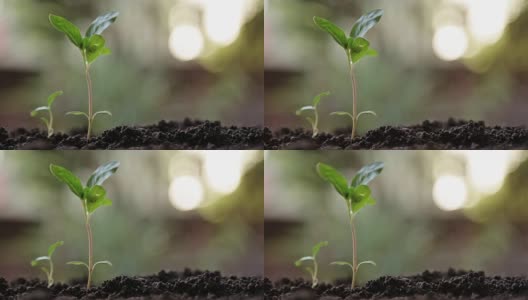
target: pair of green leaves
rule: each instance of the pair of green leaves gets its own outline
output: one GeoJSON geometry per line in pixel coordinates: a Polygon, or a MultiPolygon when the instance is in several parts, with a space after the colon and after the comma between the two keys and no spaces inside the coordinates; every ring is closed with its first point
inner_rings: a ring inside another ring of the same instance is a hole
{"type": "Polygon", "coordinates": [[[317,172],[322,179],[330,183],[335,189],[346,201],[349,211],[351,217],[355,215],[360,209],[369,204],[375,204],[375,200],[371,195],[371,191],[368,185],[376,176],[382,172],[384,165],[382,162],[376,162],[365,166],[360,169],[351,181],[350,186],[347,182],[347,179],[337,170],[330,166],[319,162],[316,167],[317,172]]]}
{"type": "MultiPolygon", "coordinates": [[[[52,256],[55,251],[58,247],[63,245],[64,243],[63,241],[59,241],[49,246],[48,249],[47,256],[41,256],[31,261],[31,266],[35,267],[36,266],[42,261],[50,261],[52,260],[52,256]]],[[[48,273],[50,272],[45,268],[43,268],[43,272],[44,270],[47,274],[48,273]]]]}
{"type": "MultiPolygon", "coordinates": [[[[305,111],[317,111],[317,107],[320,102],[322,98],[322,97],[331,95],[330,94],[329,90],[325,92],[321,93],[314,97],[314,98],[312,101],[312,105],[302,107],[298,110],[296,111],[296,115],[300,115],[305,111]]],[[[310,119],[312,118],[307,118],[312,123],[313,125],[313,120],[310,119]]]]}
{"type": "Polygon", "coordinates": [[[49,137],[54,133],[53,124],[53,116],[51,107],[57,97],[63,94],[63,91],[57,91],[48,96],[47,102],[47,106],[41,106],[34,109],[30,114],[33,117],[35,117],[40,113],[38,112],[47,111],[49,115],[49,118],[43,117],[40,118],[45,124],[47,128],[48,132],[48,137],[49,137]]]}
{"type": "Polygon", "coordinates": [[[378,52],[370,47],[370,42],[366,39],[364,37],[368,31],[378,23],[383,15],[383,10],[380,9],[376,9],[360,17],[355,23],[348,37],[342,29],[330,21],[320,17],[314,17],[314,23],[320,28],[330,34],[335,41],[346,51],[353,63],[357,62],[365,56],[377,56],[378,52]]]}
{"type": "Polygon", "coordinates": [[[90,25],[87,30],[84,37],[82,35],[78,27],[63,17],[51,14],[49,15],[49,19],[54,28],[61,32],[63,32],[76,47],[80,49],[87,64],[91,64],[93,62],[100,56],[109,54],[112,52],[105,45],[106,41],[101,35],[103,31],[107,29],[117,18],[119,14],[118,12],[110,12],[96,18],[90,25]]]}
{"type": "Polygon", "coordinates": [[[106,190],[101,186],[106,179],[116,172],[120,164],[116,161],[112,161],[103,165],[102,165],[95,170],[89,178],[85,187],[82,184],[79,178],[75,176],[72,172],[61,166],[50,164],[50,172],[60,181],[66,184],[73,193],[86,204],[85,209],[87,213],[91,214],[98,208],[102,206],[108,206],[112,204],[112,201],[106,197],[106,190]]]}

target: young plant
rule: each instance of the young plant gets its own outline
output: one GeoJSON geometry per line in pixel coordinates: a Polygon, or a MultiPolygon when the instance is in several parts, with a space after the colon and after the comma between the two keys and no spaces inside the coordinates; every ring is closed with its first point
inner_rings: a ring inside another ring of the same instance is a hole
{"type": "Polygon", "coordinates": [[[38,257],[31,261],[31,265],[32,267],[36,267],[42,264],[42,262],[47,261],[49,265],[49,269],[43,266],[41,266],[41,270],[46,274],[48,283],[48,288],[52,286],[54,282],[53,275],[54,271],[54,267],[52,259],[52,256],[55,251],[57,247],[61,246],[65,243],[63,241],[59,241],[49,246],[48,250],[48,254],[49,255],[45,256],[38,257]]]}
{"type": "Polygon", "coordinates": [[[48,134],[48,139],[54,133],[53,126],[53,116],[51,107],[53,103],[57,97],[63,94],[63,91],[56,91],[48,97],[47,102],[47,106],[41,106],[34,109],[30,114],[32,117],[36,117],[40,111],[47,111],[49,116],[49,118],[43,117],[40,118],[45,124],[47,128],[48,134]]]}
{"type": "Polygon", "coordinates": [[[59,181],[65,183],[69,188],[81,201],[87,234],[88,240],[88,263],[77,261],[67,262],[71,265],[77,265],[86,267],[88,271],[88,275],[87,288],[91,288],[92,274],[98,264],[106,264],[112,266],[111,262],[106,260],[102,261],[94,262],[93,255],[93,237],[90,223],[90,219],[93,214],[99,207],[112,205],[112,201],[106,197],[106,191],[102,186],[103,182],[116,172],[120,163],[116,161],[112,161],[97,168],[88,179],[86,186],[83,186],[79,178],[71,172],[63,167],[51,164],[50,171],[59,181]]]}
{"type": "Polygon", "coordinates": [[[110,12],[96,18],[89,26],[83,38],[79,28],[65,18],[51,14],[49,16],[49,20],[53,27],[59,31],[64,33],[73,44],[80,50],[83,60],[88,91],[88,113],[77,111],[68,112],[67,115],[83,116],[87,118],[88,124],[87,139],[91,137],[92,126],[96,116],[102,114],[113,116],[109,111],[103,111],[93,112],[92,82],[90,75],[90,66],[99,56],[111,54],[111,51],[105,45],[106,42],[101,33],[117,20],[118,12],[110,12]]]}
{"type": "MultiPolygon", "coordinates": [[[[357,123],[360,115],[357,111],[357,85],[354,70],[354,65],[359,62],[362,58],[369,56],[377,56],[378,54],[376,50],[370,48],[370,42],[366,39],[364,37],[367,32],[379,22],[383,14],[383,10],[379,9],[376,9],[360,17],[354,24],[348,37],[343,30],[331,22],[321,17],[314,17],[314,23],[323,30],[330,34],[335,41],[345,50],[347,56],[353,93],[352,122],[352,139],[355,137],[357,129],[357,123]]],[[[368,114],[372,112],[364,112],[368,114]]]]}
{"type": "Polygon", "coordinates": [[[310,274],[312,278],[312,288],[314,288],[318,283],[317,272],[318,274],[318,266],[317,262],[316,257],[321,248],[324,247],[328,246],[328,242],[326,241],[322,241],[324,242],[319,242],[319,243],[312,247],[312,255],[310,256],[306,256],[299,259],[294,263],[296,267],[301,267],[302,263],[306,261],[312,261],[313,263],[313,268],[311,267],[307,267],[305,268],[310,274]]]}
{"type": "MultiPolygon", "coordinates": [[[[333,112],[329,115],[348,116],[352,121],[352,128],[355,128],[357,125],[359,121],[359,118],[363,115],[369,114],[374,116],[378,116],[377,115],[374,111],[365,111],[361,112],[356,116],[354,118],[354,115],[347,112],[339,111],[337,112],[333,112]]],[[[352,140],[355,136],[353,135],[355,135],[354,130],[351,138],[352,140]]]]}
{"type": "MultiPolygon", "coordinates": [[[[347,180],[341,173],[332,167],[322,163],[318,163],[316,167],[317,172],[322,179],[330,183],[346,202],[350,224],[353,250],[353,258],[351,266],[353,276],[351,286],[354,289],[360,264],[375,264],[371,261],[365,261],[358,264],[357,251],[357,247],[356,232],[354,220],[360,210],[367,205],[371,205],[375,204],[375,200],[372,196],[368,183],[373,180],[376,176],[382,172],[384,164],[380,162],[376,162],[362,167],[352,179],[349,186],[347,180]]],[[[337,265],[343,265],[343,262],[336,262],[337,265]]]]}
{"type": "Polygon", "coordinates": [[[307,117],[306,118],[312,126],[312,131],[313,133],[312,138],[316,137],[319,131],[318,130],[318,124],[319,118],[317,110],[317,107],[320,102],[322,97],[325,96],[329,96],[331,92],[324,92],[313,98],[312,105],[308,106],[301,107],[300,109],[296,111],[296,115],[299,116],[305,111],[313,111],[314,113],[314,119],[307,117]]]}

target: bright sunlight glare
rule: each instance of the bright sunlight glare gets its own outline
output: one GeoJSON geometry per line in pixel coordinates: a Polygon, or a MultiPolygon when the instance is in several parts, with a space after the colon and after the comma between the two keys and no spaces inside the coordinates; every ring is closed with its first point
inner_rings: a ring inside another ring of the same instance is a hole
{"type": "Polygon", "coordinates": [[[487,195],[496,193],[502,186],[505,178],[507,174],[510,160],[507,151],[471,151],[467,156],[468,167],[467,170],[467,174],[471,184],[479,193],[487,195]]]}
{"type": "Polygon", "coordinates": [[[465,182],[463,178],[458,176],[447,175],[443,175],[438,178],[435,182],[433,188],[433,198],[436,205],[441,209],[446,211],[450,211],[457,210],[463,208],[466,203],[467,199],[467,190],[465,182]]]}
{"type": "Polygon", "coordinates": [[[232,193],[238,188],[243,174],[244,160],[244,151],[239,151],[230,150],[226,151],[204,151],[204,163],[203,165],[206,182],[215,192],[226,195],[232,193]]]}
{"type": "Polygon", "coordinates": [[[508,21],[510,1],[506,0],[497,1],[495,0],[480,0],[476,1],[470,1],[467,14],[468,25],[471,35],[480,42],[486,44],[494,43],[501,37],[508,21]]]}
{"type": "Polygon", "coordinates": [[[433,38],[433,48],[436,55],[441,59],[447,61],[451,61],[456,60],[462,57],[466,52],[468,48],[468,38],[466,33],[463,27],[460,26],[450,25],[439,27],[436,31],[433,38]]]}
{"type": "Polygon", "coordinates": [[[244,20],[245,6],[248,3],[247,0],[225,0],[221,1],[215,0],[210,0],[204,3],[204,19],[203,19],[205,31],[210,40],[218,44],[224,46],[228,45],[234,42],[239,35],[244,20]]]}
{"type": "Polygon", "coordinates": [[[204,190],[202,184],[198,178],[193,176],[181,176],[173,179],[170,185],[169,190],[169,198],[172,205],[178,210],[187,211],[195,209],[203,202],[204,198],[204,190]]]}
{"type": "Polygon", "coordinates": [[[172,55],[176,58],[183,61],[187,61],[195,59],[200,56],[203,50],[204,46],[204,39],[200,30],[196,26],[192,25],[178,25],[172,29],[169,39],[169,48],[172,55]]]}

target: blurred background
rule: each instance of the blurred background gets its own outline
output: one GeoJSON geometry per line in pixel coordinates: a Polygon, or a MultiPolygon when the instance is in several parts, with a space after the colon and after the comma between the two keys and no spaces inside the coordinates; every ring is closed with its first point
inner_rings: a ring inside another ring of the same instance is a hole
{"type": "Polygon", "coordinates": [[[49,172],[49,164],[54,163],[72,170],[84,183],[98,166],[114,159],[121,163],[119,170],[104,183],[109,198],[113,200],[113,206],[101,208],[92,215],[92,226],[94,234],[94,256],[96,260],[111,260],[113,268],[103,267],[96,269],[95,279],[99,282],[121,274],[134,275],[147,275],[163,269],[181,271],[185,268],[219,270],[224,274],[243,275],[263,275],[263,182],[264,164],[262,151],[76,151],[69,152],[50,151],[0,152],[0,277],[9,278],[44,276],[39,269],[30,267],[31,259],[45,254],[49,245],[61,239],[66,243],[55,252],[56,278],[61,281],[84,277],[86,272],[82,268],[64,265],[69,260],[87,260],[87,241],[81,204],[65,185],[56,180],[49,172]]]}
{"type": "Polygon", "coordinates": [[[499,275],[525,275],[528,264],[528,152],[518,151],[284,151],[267,151],[266,156],[265,183],[265,274],[273,279],[302,277],[310,279],[303,269],[295,267],[293,262],[302,256],[311,255],[311,247],[320,241],[328,241],[330,245],[319,252],[320,280],[329,281],[350,276],[350,268],[328,265],[333,261],[352,261],[351,236],[345,202],[330,184],[320,179],[315,170],[316,163],[323,162],[332,165],[350,180],[362,166],[377,161],[385,162],[385,169],[370,185],[377,204],[363,209],[356,218],[359,260],[374,260],[378,266],[363,265],[359,273],[361,283],[385,275],[412,275],[427,269],[445,271],[449,268],[480,270],[499,275]]]}
{"type": "Polygon", "coordinates": [[[42,125],[37,118],[30,118],[29,112],[37,106],[45,105],[47,96],[58,89],[65,92],[54,104],[58,130],[66,131],[73,126],[85,126],[82,119],[63,115],[69,110],[87,110],[87,90],[80,53],[63,34],[54,29],[48,21],[48,14],[52,13],[66,17],[80,28],[82,33],[96,17],[108,11],[120,11],[118,19],[104,34],[112,54],[98,59],[91,68],[94,91],[94,110],[111,110],[113,118],[102,117],[95,123],[98,129],[125,124],[149,124],[163,119],[182,120],[186,117],[221,121],[230,125],[263,125],[263,0],[226,0],[221,2],[214,0],[168,0],[152,1],[130,0],[95,1],[83,0],[74,2],[65,0],[27,1],[0,0],[0,126],[33,128],[42,125]]]}
{"type": "Polygon", "coordinates": [[[428,119],[446,120],[450,117],[479,120],[492,124],[509,125],[525,125],[528,111],[528,56],[528,8],[526,0],[409,0],[402,1],[376,0],[347,1],[343,0],[265,0],[265,7],[265,123],[272,128],[309,126],[305,119],[295,115],[295,111],[302,106],[311,104],[313,97],[323,91],[329,91],[333,94],[322,101],[319,109],[321,118],[320,127],[326,131],[350,126],[348,118],[327,116],[331,111],[352,111],[352,90],[349,78],[346,54],[329,35],[316,27],[312,20],[313,16],[320,16],[332,21],[349,33],[355,21],[364,13],[377,8],[383,8],[385,13],[380,23],[365,36],[380,56],[366,58],[356,65],[360,110],[375,110],[379,118],[367,117],[361,120],[360,127],[363,131],[387,124],[395,125],[414,124],[428,119]]]}

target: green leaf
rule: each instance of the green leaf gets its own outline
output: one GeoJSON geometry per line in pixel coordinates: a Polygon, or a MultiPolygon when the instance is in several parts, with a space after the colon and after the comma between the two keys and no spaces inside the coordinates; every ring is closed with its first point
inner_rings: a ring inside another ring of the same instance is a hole
{"type": "Polygon", "coordinates": [[[87,210],[89,213],[93,213],[96,209],[102,206],[108,206],[112,205],[112,201],[106,198],[105,199],[106,194],[106,190],[101,186],[100,185],[96,185],[94,186],[86,189],[85,196],[87,206],[87,210]]]}
{"type": "Polygon", "coordinates": [[[333,112],[329,114],[331,115],[346,116],[351,117],[349,118],[353,119],[353,117],[350,113],[346,112],[339,111],[337,112],[333,112]]]}
{"type": "Polygon", "coordinates": [[[89,118],[88,114],[84,113],[86,112],[76,111],[70,111],[72,112],[67,112],[66,115],[82,116],[86,117],[88,120],[89,118]]]}
{"type": "Polygon", "coordinates": [[[328,165],[322,163],[318,163],[316,167],[317,172],[322,179],[332,184],[336,190],[340,195],[346,199],[348,198],[348,187],[346,178],[340,173],[332,167],[328,165]]]}
{"type": "Polygon", "coordinates": [[[42,257],[37,257],[37,258],[31,261],[31,266],[34,267],[38,265],[40,263],[38,262],[45,261],[49,261],[50,259],[50,257],[46,256],[40,256],[42,257]]]}
{"type": "Polygon", "coordinates": [[[50,172],[60,181],[68,185],[71,191],[77,196],[82,199],[83,197],[83,187],[80,180],[72,173],[68,170],[60,166],[56,165],[50,164],[50,172]]]}
{"type": "Polygon", "coordinates": [[[360,263],[359,263],[357,267],[359,269],[360,266],[364,264],[370,264],[374,266],[377,266],[375,262],[373,261],[364,261],[360,263]]]}
{"type": "Polygon", "coordinates": [[[53,93],[49,96],[48,97],[47,101],[48,105],[48,107],[52,107],[51,106],[57,97],[62,95],[63,93],[63,91],[57,91],[53,93]]]}
{"type": "Polygon", "coordinates": [[[57,247],[61,246],[65,243],[63,241],[59,241],[49,246],[48,251],[48,256],[51,258],[57,247]]]}
{"type": "Polygon", "coordinates": [[[92,120],[94,120],[97,115],[105,114],[106,115],[112,116],[112,113],[108,111],[99,111],[93,114],[95,115],[92,116],[92,120]]]}
{"type": "Polygon", "coordinates": [[[366,49],[370,46],[370,42],[364,38],[360,37],[354,38],[352,37],[348,39],[348,41],[347,48],[354,53],[358,53],[366,49]]]}
{"type": "Polygon", "coordinates": [[[96,266],[101,264],[105,264],[112,267],[113,266],[111,262],[107,260],[103,261],[99,261],[94,264],[92,268],[92,270],[96,270],[95,269],[96,266]]]}
{"type": "Polygon", "coordinates": [[[43,111],[49,111],[49,107],[45,106],[40,106],[42,107],[38,107],[33,110],[30,115],[33,117],[37,116],[38,114],[38,112],[43,111]]]}
{"type": "Polygon", "coordinates": [[[369,114],[377,117],[377,114],[373,111],[364,111],[362,112],[361,112],[357,115],[356,120],[360,120],[358,119],[363,115],[369,114]]]}
{"type": "Polygon", "coordinates": [[[329,21],[323,18],[315,16],[313,19],[315,24],[320,28],[330,34],[336,42],[340,45],[345,49],[346,49],[347,45],[347,39],[346,35],[343,30],[336,25],[329,21]]]}
{"type": "Polygon", "coordinates": [[[86,41],[85,42],[85,48],[86,58],[88,62],[89,63],[93,63],[99,56],[104,55],[109,53],[109,49],[105,47],[105,39],[100,35],[97,34],[92,36],[86,41]]]}
{"type": "Polygon", "coordinates": [[[323,241],[321,242],[320,242],[314,246],[313,245],[312,252],[312,256],[315,258],[322,247],[324,247],[328,246],[328,241],[323,241]]]}
{"type": "Polygon", "coordinates": [[[366,185],[375,178],[375,177],[381,173],[384,167],[384,163],[382,162],[377,162],[370,164],[363,167],[358,171],[352,180],[351,185],[351,187],[356,187],[362,185],[366,185]]]}
{"type": "Polygon", "coordinates": [[[69,265],[82,266],[86,267],[89,272],[90,270],[90,269],[88,265],[84,262],[80,261],[71,261],[66,263],[69,265]]]}
{"type": "Polygon", "coordinates": [[[360,17],[355,23],[350,33],[350,37],[362,37],[373,27],[380,21],[383,15],[384,11],[381,9],[376,9],[360,17]]]}
{"type": "Polygon", "coordinates": [[[377,51],[371,48],[367,48],[369,49],[364,49],[364,50],[358,53],[351,53],[351,58],[353,63],[357,63],[359,61],[363,58],[369,56],[376,56],[378,55],[377,51]]]}
{"type": "Polygon", "coordinates": [[[328,91],[326,92],[320,93],[320,94],[315,97],[314,96],[313,102],[313,106],[316,107],[317,107],[317,106],[320,102],[323,96],[329,96],[330,94],[330,92],[328,91]]]}
{"type": "Polygon", "coordinates": [[[303,257],[299,259],[295,262],[295,266],[300,267],[302,264],[302,262],[307,261],[313,261],[314,259],[314,257],[310,256],[306,256],[304,257],[303,257]]]}
{"type": "Polygon", "coordinates": [[[51,14],[49,14],[49,20],[53,27],[59,31],[64,33],[73,44],[79,48],[81,48],[83,39],[81,34],[79,28],[66,19],[62,17],[51,14]]]}
{"type": "Polygon", "coordinates": [[[371,196],[371,191],[369,187],[365,185],[361,185],[357,187],[351,187],[349,191],[349,198],[350,204],[349,208],[353,211],[350,212],[351,215],[356,214],[366,205],[372,205],[376,203],[374,199],[371,196]]]}
{"type": "Polygon", "coordinates": [[[354,269],[353,265],[348,262],[344,261],[335,261],[329,264],[331,265],[346,266],[350,267],[353,271],[354,269]]]}
{"type": "Polygon", "coordinates": [[[87,182],[87,187],[91,187],[96,185],[100,185],[113,174],[116,172],[120,165],[120,163],[116,161],[111,161],[109,162],[104,164],[100,166],[94,171],[90,177],[87,182]]]}
{"type": "Polygon", "coordinates": [[[90,37],[96,34],[100,34],[105,30],[113,23],[115,22],[119,14],[119,12],[110,12],[105,14],[98,17],[91,23],[86,32],[86,37],[90,37]]]}
{"type": "Polygon", "coordinates": [[[302,114],[302,112],[311,110],[312,111],[316,110],[314,106],[305,106],[296,111],[296,115],[298,115],[298,116],[302,114]]]}

